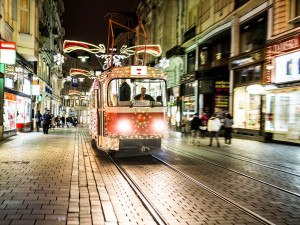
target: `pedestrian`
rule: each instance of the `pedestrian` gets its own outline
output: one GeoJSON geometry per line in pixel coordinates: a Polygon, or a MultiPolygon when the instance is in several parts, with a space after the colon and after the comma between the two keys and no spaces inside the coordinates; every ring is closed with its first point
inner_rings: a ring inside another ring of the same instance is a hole
{"type": "Polygon", "coordinates": [[[73,118],[74,117],[70,116],[69,121],[69,126],[71,127],[73,124],[73,118]]]}
{"type": "Polygon", "coordinates": [[[67,116],[66,118],[66,122],[67,128],[69,128],[70,122],[70,116],[67,116]]]}
{"type": "Polygon", "coordinates": [[[56,125],[59,129],[60,127],[60,116],[58,114],[56,118],[55,119],[56,125]]]}
{"type": "Polygon", "coordinates": [[[62,128],[64,128],[64,127],[66,120],[64,115],[62,115],[61,120],[62,124],[62,128]]]}
{"type": "Polygon", "coordinates": [[[36,126],[36,130],[38,133],[41,126],[42,116],[40,112],[40,110],[38,110],[35,116],[36,126]]]}
{"type": "Polygon", "coordinates": [[[181,128],[182,136],[186,137],[187,135],[188,126],[189,122],[187,119],[187,117],[184,117],[182,120],[181,124],[181,128]]]}
{"type": "Polygon", "coordinates": [[[190,145],[194,145],[196,142],[196,145],[200,146],[200,130],[201,122],[199,118],[199,114],[197,113],[195,113],[193,119],[191,121],[191,131],[190,142],[189,140],[190,144],[190,145]]]}
{"type": "Polygon", "coordinates": [[[51,114],[51,127],[53,131],[55,128],[55,118],[53,114],[51,114]]]}
{"type": "Polygon", "coordinates": [[[226,116],[225,121],[224,119],[225,135],[225,144],[231,145],[232,133],[233,118],[230,114],[229,112],[226,116]]]}
{"type": "Polygon", "coordinates": [[[77,117],[74,117],[73,124],[74,127],[76,127],[78,122],[77,117]]]}
{"type": "Polygon", "coordinates": [[[210,142],[209,146],[212,146],[212,141],[214,136],[215,137],[217,142],[217,146],[220,147],[220,144],[218,139],[219,133],[221,126],[221,122],[220,120],[215,113],[210,117],[210,119],[208,121],[208,130],[210,134],[210,142]]]}
{"type": "Polygon", "coordinates": [[[203,138],[205,137],[205,133],[207,133],[207,125],[208,119],[205,112],[204,114],[203,112],[203,114],[200,120],[201,120],[201,124],[200,128],[201,134],[203,138]]]}
{"type": "Polygon", "coordinates": [[[48,134],[49,126],[51,121],[50,110],[48,110],[44,113],[43,118],[43,132],[44,134],[48,134]]]}

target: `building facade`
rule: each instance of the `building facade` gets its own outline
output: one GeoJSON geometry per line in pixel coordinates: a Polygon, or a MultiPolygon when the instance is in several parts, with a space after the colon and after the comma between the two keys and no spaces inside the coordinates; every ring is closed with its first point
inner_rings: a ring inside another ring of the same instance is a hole
{"type": "MultiPolygon", "coordinates": [[[[63,1],[47,1],[25,0],[14,1],[10,0],[3,0],[0,5],[0,11],[1,15],[0,22],[0,33],[2,42],[12,42],[16,47],[16,62],[7,64],[1,64],[1,73],[0,84],[1,88],[0,95],[1,114],[0,123],[0,139],[14,134],[18,131],[24,132],[31,131],[34,126],[34,115],[38,109],[41,109],[39,103],[46,91],[51,89],[45,89],[48,83],[50,86],[52,74],[41,73],[41,49],[42,41],[40,33],[41,29],[42,11],[45,7],[43,6],[48,2],[54,3],[56,7],[50,11],[54,14],[59,12],[63,7],[63,1]]],[[[47,51],[52,51],[48,47],[47,51]]],[[[53,62],[52,57],[49,61],[53,62]]],[[[61,37],[65,34],[62,32],[61,37]]],[[[53,27],[57,26],[53,23],[53,27]]],[[[59,85],[54,84],[55,87],[59,85]]]]}

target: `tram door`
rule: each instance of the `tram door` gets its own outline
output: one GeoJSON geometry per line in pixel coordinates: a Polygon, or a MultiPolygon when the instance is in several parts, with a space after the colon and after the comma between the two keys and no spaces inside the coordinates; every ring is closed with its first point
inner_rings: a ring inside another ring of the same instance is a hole
{"type": "Polygon", "coordinates": [[[103,85],[99,84],[99,89],[97,91],[97,117],[98,125],[97,129],[98,131],[98,135],[97,139],[98,143],[97,143],[99,147],[102,147],[102,143],[103,129],[103,111],[103,107],[102,90],[102,86],[103,85]]]}

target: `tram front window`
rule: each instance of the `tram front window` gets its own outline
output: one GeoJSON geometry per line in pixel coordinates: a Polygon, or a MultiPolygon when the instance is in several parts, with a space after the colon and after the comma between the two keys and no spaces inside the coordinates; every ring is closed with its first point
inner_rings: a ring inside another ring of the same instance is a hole
{"type": "Polygon", "coordinates": [[[124,79],[114,79],[110,81],[107,92],[108,94],[108,106],[118,106],[122,107],[122,106],[126,107],[130,106],[157,107],[166,106],[166,81],[161,79],[124,79]]]}

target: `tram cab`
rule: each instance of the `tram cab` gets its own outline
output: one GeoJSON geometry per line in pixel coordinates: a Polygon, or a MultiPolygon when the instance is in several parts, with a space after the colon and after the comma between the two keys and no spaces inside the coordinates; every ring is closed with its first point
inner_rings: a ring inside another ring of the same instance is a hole
{"type": "Polygon", "coordinates": [[[113,152],[117,157],[121,157],[150,154],[159,153],[164,147],[168,136],[167,115],[166,80],[165,74],[161,69],[144,66],[129,66],[127,67],[115,67],[108,70],[98,76],[95,81],[90,94],[90,134],[93,140],[95,140],[98,149],[108,152],[113,152]]]}

